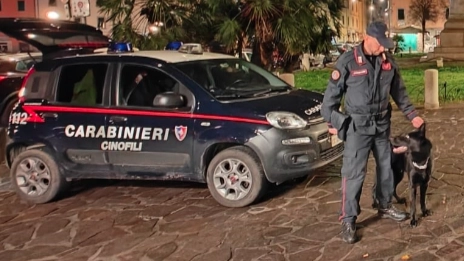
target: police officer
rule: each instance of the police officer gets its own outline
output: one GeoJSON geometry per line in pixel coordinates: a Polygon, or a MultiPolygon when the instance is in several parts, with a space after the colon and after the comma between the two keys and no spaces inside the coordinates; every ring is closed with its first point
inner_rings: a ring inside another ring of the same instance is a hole
{"type": "Polygon", "coordinates": [[[406,213],[398,210],[392,206],[391,201],[393,190],[393,174],[391,168],[390,121],[392,108],[390,102],[390,96],[415,128],[419,128],[423,123],[408,97],[398,66],[386,49],[394,47],[393,41],[386,37],[387,26],[382,22],[373,22],[368,27],[362,43],[340,56],[332,73],[325,93],[321,110],[322,115],[329,125],[329,132],[345,141],[345,147],[341,172],[342,176],[342,205],[339,219],[342,223],[341,238],[348,243],[354,243],[357,239],[355,221],[360,212],[359,203],[362,187],[366,172],[366,166],[371,149],[377,165],[377,185],[379,201],[378,215],[384,218],[388,218],[398,221],[404,221],[407,217],[406,213]],[[345,113],[339,111],[342,95],[345,95],[344,107],[345,113]]]}

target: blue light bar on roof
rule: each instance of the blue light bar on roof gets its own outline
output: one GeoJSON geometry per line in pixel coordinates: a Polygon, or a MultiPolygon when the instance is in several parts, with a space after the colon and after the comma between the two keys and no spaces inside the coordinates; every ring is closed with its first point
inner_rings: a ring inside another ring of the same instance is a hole
{"type": "Polygon", "coordinates": [[[109,44],[107,52],[110,53],[120,53],[133,52],[133,48],[131,43],[119,42],[113,42],[109,44]]]}
{"type": "Polygon", "coordinates": [[[166,45],[165,50],[179,50],[179,49],[183,44],[182,42],[178,41],[173,41],[171,42],[170,42],[166,45]]]}

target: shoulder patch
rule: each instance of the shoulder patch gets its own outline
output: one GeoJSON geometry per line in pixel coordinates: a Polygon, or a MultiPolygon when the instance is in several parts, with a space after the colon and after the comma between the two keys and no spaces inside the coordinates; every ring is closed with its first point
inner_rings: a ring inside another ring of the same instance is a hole
{"type": "Polygon", "coordinates": [[[333,71],[332,72],[331,77],[333,81],[335,81],[339,80],[340,76],[340,72],[336,69],[333,71]]]}

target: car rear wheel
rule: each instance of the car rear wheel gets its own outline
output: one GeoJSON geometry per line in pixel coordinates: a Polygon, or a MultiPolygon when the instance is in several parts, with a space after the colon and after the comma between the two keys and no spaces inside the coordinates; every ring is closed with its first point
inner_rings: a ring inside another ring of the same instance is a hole
{"type": "Polygon", "coordinates": [[[9,118],[12,110],[16,104],[17,102],[17,100],[12,100],[10,101],[9,101],[5,108],[1,117],[0,120],[1,127],[7,127],[9,123],[9,118]]]}
{"type": "Polygon", "coordinates": [[[210,192],[215,200],[222,205],[228,207],[243,207],[251,204],[259,199],[265,192],[267,188],[268,182],[265,176],[260,160],[252,150],[243,146],[237,146],[222,151],[215,156],[210,163],[207,170],[207,182],[210,192]]]}
{"type": "Polygon", "coordinates": [[[21,153],[15,158],[10,171],[12,183],[16,192],[20,198],[30,203],[37,204],[47,203],[55,199],[67,184],[66,180],[61,174],[55,160],[47,153],[41,150],[34,149],[30,150],[26,150],[21,153]]]}

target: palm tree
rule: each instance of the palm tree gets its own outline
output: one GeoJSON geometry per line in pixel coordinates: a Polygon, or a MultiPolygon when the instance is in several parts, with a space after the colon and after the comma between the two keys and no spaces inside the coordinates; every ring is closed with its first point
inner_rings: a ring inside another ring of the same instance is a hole
{"type": "Polygon", "coordinates": [[[100,13],[104,14],[107,19],[107,21],[111,21],[113,23],[113,27],[111,37],[116,40],[134,40],[135,35],[134,33],[131,15],[135,6],[136,0],[123,0],[125,1],[117,0],[97,0],[96,4],[100,9],[100,13]]]}
{"type": "Polygon", "coordinates": [[[116,40],[123,40],[132,42],[141,49],[163,49],[169,41],[192,41],[206,43],[214,38],[214,32],[209,8],[204,1],[200,0],[127,0],[123,1],[119,0],[97,0],[97,5],[101,8],[101,12],[107,16],[109,21],[112,21],[115,26],[112,32],[112,37],[116,40]]]}
{"type": "Polygon", "coordinates": [[[292,71],[293,66],[302,52],[310,50],[315,53],[327,50],[331,39],[329,35],[333,32],[327,28],[333,28],[338,33],[340,29],[339,18],[343,7],[342,0],[191,0],[96,0],[102,11],[115,25],[112,35],[116,40],[130,40],[143,49],[147,48],[161,49],[166,42],[174,40],[199,42],[206,44],[213,40],[217,40],[226,46],[227,51],[237,51],[240,56],[245,43],[250,41],[253,51],[252,62],[270,70],[272,65],[272,52],[277,49],[282,53],[286,62],[285,71],[292,71]],[[155,35],[147,34],[147,30],[151,25],[160,25],[160,31],[155,35]]]}
{"type": "MultiPolygon", "coordinates": [[[[252,62],[269,69],[272,63],[272,53],[276,48],[283,53],[288,65],[298,60],[298,56],[304,51],[308,49],[311,42],[318,42],[317,47],[329,44],[331,39],[320,40],[321,35],[326,34],[327,28],[331,25],[335,26],[335,31],[339,32],[340,28],[339,18],[343,7],[342,0],[294,0],[290,1],[282,0],[206,0],[214,13],[221,12],[226,14],[222,19],[218,19],[217,38],[229,47],[239,45],[239,50],[245,36],[253,36],[253,51],[252,62]]],[[[286,66],[286,71],[291,71],[294,66],[286,66]]]]}

